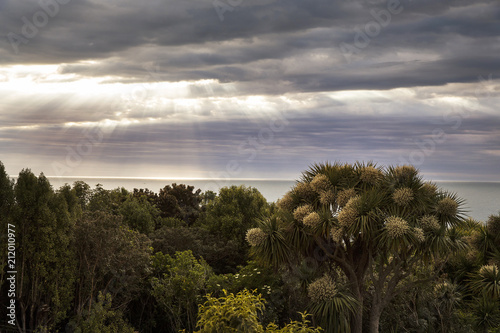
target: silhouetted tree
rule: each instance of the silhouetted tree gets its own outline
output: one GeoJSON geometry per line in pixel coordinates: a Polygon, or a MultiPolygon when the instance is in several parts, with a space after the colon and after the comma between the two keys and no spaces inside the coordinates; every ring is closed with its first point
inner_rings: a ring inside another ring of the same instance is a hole
{"type": "Polygon", "coordinates": [[[202,200],[200,188],[194,192],[195,186],[187,186],[183,184],[179,184],[173,183],[172,186],[168,185],[161,189],[156,202],[158,207],[162,213],[162,217],[174,217],[179,218],[186,222],[188,225],[192,225],[198,217],[201,209],[200,205],[202,200]]]}
{"type": "Polygon", "coordinates": [[[17,261],[19,318],[23,330],[36,329],[43,331],[51,330],[61,321],[66,318],[73,296],[73,285],[75,281],[76,261],[73,244],[75,221],[70,214],[65,196],[61,193],[55,193],[46,177],[42,174],[37,178],[28,168],[20,172],[15,187],[16,210],[15,214],[16,234],[18,245],[17,261]]]}

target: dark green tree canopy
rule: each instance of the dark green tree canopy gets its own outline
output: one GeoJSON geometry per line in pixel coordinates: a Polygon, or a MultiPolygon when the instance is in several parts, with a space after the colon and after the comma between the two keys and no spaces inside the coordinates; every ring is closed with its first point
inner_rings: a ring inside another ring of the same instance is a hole
{"type": "Polygon", "coordinates": [[[9,211],[13,204],[14,198],[14,194],[13,190],[14,182],[9,177],[6,172],[5,167],[0,160],[0,214],[5,217],[7,216],[9,211]]]}
{"type": "Polygon", "coordinates": [[[161,189],[156,199],[156,203],[162,214],[162,217],[174,217],[179,218],[184,221],[189,225],[192,225],[198,217],[201,209],[200,205],[202,200],[201,191],[200,189],[195,190],[194,186],[187,186],[183,184],[179,184],[173,183],[172,185],[168,185],[161,189]]]}
{"type": "Polygon", "coordinates": [[[207,205],[205,215],[202,222],[204,226],[213,233],[219,235],[226,240],[237,240],[242,244],[244,244],[245,231],[249,228],[256,225],[258,220],[267,216],[269,210],[267,202],[260,192],[254,188],[242,186],[233,186],[221,188],[217,197],[207,205]]]}

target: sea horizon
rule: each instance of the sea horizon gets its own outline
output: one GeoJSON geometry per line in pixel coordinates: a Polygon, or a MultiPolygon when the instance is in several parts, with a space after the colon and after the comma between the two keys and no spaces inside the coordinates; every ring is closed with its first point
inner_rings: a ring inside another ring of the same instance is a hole
{"type": "MultiPolygon", "coordinates": [[[[130,191],[137,189],[146,188],[157,193],[162,188],[173,183],[189,185],[202,190],[202,192],[211,191],[218,192],[220,188],[235,185],[242,185],[258,189],[268,202],[275,202],[290,190],[297,180],[274,178],[205,178],[167,177],[147,177],[99,176],[46,176],[55,190],[66,184],[72,185],[76,181],[83,181],[87,183],[93,188],[99,183],[106,189],[124,188],[130,191]]],[[[447,180],[430,180],[444,190],[455,193],[465,201],[464,207],[466,216],[485,222],[489,216],[499,214],[500,210],[500,181],[447,180]]],[[[17,177],[10,177],[16,180],[17,177]]]]}
{"type": "MultiPolygon", "coordinates": [[[[59,178],[64,179],[129,179],[135,179],[140,180],[144,179],[149,180],[214,180],[228,180],[226,179],[237,181],[243,180],[262,181],[297,181],[297,179],[285,178],[266,178],[244,177],[237,178],[235,177],[228,178],[220,177],[219,178],[215,177],[164,177],[120,176],[61,176],[45,175],[46,178],[51,179],[55,179],[59,178]]],[[[450,182],[456,183],[460,182],[467,183],[500,183],[500,180],[474,180],[442,179],[424,179],[425,182],[429,181],[434,183],[437,182],[441,183],[450,182]]],[[[11,178],[16,178],[19,176],[8,176],[11,178]]]]}

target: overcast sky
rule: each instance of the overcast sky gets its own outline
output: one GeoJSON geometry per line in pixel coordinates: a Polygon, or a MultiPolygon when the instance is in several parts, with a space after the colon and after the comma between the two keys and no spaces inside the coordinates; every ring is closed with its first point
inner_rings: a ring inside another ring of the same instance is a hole
{"type": "Polygon", "coordinates": [[[498,1],[394,0],[183,0],[0,0],[0,159],[13,177],[24,167],[51,176],[196,177],[296,179],[312,162],[331,161],[351,162],[372,160],[381,165],[412,163],[430,180],[500,180],[500,6],[498,1]]]}

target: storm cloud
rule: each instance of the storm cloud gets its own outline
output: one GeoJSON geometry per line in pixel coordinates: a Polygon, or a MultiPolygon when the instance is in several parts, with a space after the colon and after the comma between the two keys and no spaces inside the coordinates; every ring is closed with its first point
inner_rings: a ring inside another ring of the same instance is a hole
{"type": "Polygon", "coordinates": [[[500,180],[497,169],[500,161],[500,89],[498,77],[500,70],[500,8],[497,1],[323,0],[304,1],[244,0],[206,0],[202,1],[152,0],[141,2],[126,0],[0,0],[0,117],[0,159],[13,175],[26,166],[53,176],[64,171],[65,175],[107,176],[209,177],[237,164],[239,172],[231,176],[242,178],[294,178],[312,162],[371,160],[383,164],[413,163],[428,177],[436,179],[500,180]],[[97,131],[101,139],[92,141],[89,137],[90,131],[97,131]],[[54,168],[54,163],[64,166],[64,170],[54,168]]]}

